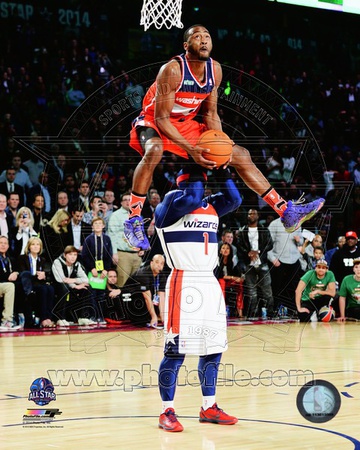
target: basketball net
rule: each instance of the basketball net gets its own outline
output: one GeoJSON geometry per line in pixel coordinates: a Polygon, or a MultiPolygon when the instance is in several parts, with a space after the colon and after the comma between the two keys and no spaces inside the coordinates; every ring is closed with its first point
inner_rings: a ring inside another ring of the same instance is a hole
{"type": "Polygon", "coordinates": [[[179,28],[183,28],[183,25],[181,21],[182,7],[182,0],[143,0],[143,5],[141,11],[141,16],[140,25],[143,25],[145,32],[152,24],[159,30],[163,25],[168,29],[174,26],[179,28]]]}

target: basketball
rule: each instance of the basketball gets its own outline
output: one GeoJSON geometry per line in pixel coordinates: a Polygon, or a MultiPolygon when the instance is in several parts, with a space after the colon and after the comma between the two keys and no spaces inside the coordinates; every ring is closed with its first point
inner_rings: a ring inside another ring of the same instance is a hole
{"type": "Polygon", "coordinates": [[[216,162],[216,167],[218,168],[228,162],[232,153],[233,142],[227,134],[222,131],[218,130],[206,130],[200,137],[197,143],[198,146],[206,148],[210,150],[208,153],[204,152],[203,157],[209,160],[216,162]]]}
{"type": "Polygon", "coordinates": [[[335,313],[333,308],[330,306],[323,306],[319,311],[318,315],[319,319],[323,322],[328,322],[332,321],[335,317],[335,313]]]}

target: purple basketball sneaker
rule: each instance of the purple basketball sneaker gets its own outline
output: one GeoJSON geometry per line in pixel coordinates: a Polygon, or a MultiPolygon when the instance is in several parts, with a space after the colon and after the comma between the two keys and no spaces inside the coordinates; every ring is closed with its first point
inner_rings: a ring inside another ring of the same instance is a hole
{"type": "Polygon", "coordinates": [[[145,251],[150,249],[150,244],[148,239],[146,236],[144,228],[144,224],[143,220],[141,216],[134,216],[124,222],[124,236],[130,247],[134,248],[138,248],[145,251]]]}
{"type": "Polygon", "coordinates": [[[302,204],[303,199],[301,196],[298,201],[294,202],[293,201],[289,201],[281,219],[286,231],[289,233],[291,233],[299,228],[303,223],[311,218],[321,209],[325,202],[323,198],[318,199],[312,202],[306,204],[302,204]]]}

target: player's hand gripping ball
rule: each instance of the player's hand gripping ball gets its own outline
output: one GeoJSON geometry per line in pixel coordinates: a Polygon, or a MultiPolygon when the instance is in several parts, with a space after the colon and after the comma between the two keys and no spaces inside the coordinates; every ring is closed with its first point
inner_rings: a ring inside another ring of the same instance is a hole
{"type": "Polygon", "coordinates": [[[228,162],[232,153],[233,142],[227,134],[222,131],[218,130],[206,130],[200,137],[197,143],[198,146],[205,148],[210,150],[210,152],[205,152],[201,155],[206,159],[216,162],[216,167],[218,168],[222,166],[228,162]]]}

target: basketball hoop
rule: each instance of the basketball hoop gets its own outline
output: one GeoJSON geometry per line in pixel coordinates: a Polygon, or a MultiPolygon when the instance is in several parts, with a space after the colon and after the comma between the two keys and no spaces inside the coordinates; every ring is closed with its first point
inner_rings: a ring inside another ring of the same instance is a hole
{"type": "Polygon", "coordinates": [[[163,25],[168,29],[174,26],[179,28],[183,28],[183,25],[181,21],[182,7],[182,0],[143,0],[143,5],[141,11],[141,16],[140,25],[143,25],[145,32],[152,24],[159,30],[163,25]]]}

